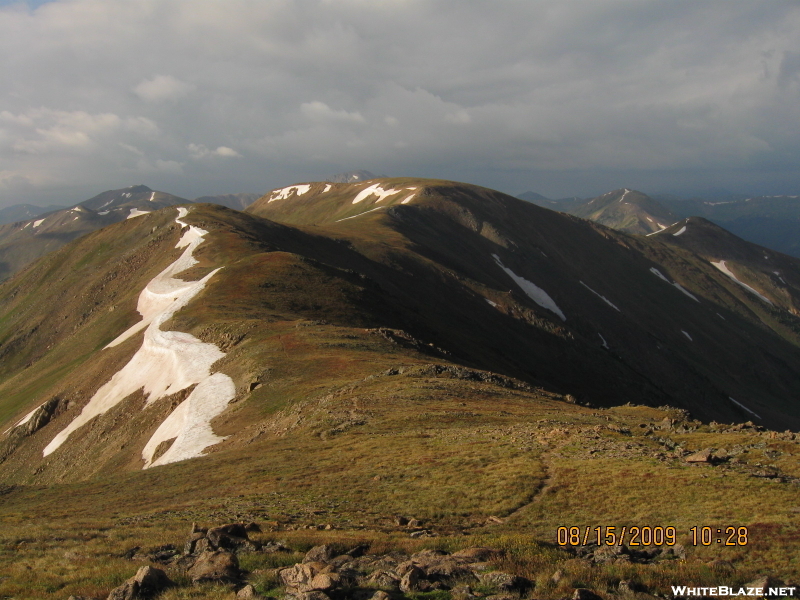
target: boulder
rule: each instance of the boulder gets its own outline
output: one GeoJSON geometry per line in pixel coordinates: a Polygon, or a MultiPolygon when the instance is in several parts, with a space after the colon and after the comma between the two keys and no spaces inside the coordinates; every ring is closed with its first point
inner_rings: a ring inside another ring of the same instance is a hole
{"type": "Polygon", "coordinates": [[[572,596],[572,600],[601,600],[603,599],[592,591],[586,588],[576,588],[572,596]]]}
{"type": "Polygon", "coordinates": [[[478,575],[480,582],[487,586],[493,587],[502,592],[521,592],[534,586],[531,581],[525,578],[499,571],[491,571],[493,572],[482,573],[478,575]]]}
{"type": "Polygon", "coordinates": [[[259,546],[249,540],[245,526],[239,523],[235,523],[209,529],[205,537],[213,548],[218,549],[226,549],[232,551],[255,551],[259,549],[259,546]]]}
{"type": "Polygon", "coordinates": [[[330,590],[337,588],[341,581],[341,577],[326,564],[321,562],[304,562],[279,570],[279,575],[288,593],[294,595],[305,592],[330,590]]]}
{"type": "Polygon", "coordinates": [[[413,565],[406,570],[401,579],[400,584],[400,590],[405,593],[420,591],[421,590],[420,581],[424,579],[425,575],[424,571],[418,567],[413,565]]]}
{"type": "Polygon", "coordinates": [[[477,580],[472,570],[463,562],[448,556],[447,556],[430,562],[424,567],[426,578],[430,581],[438,581],[450,585],[456,584],[456,580],[463,583],[477,580]]]}
{"type": "Polygon", "coordinates": [[[316,546],[312,548],[308,552],[303,559],[302,563],[317,562],[321,562],[326,563],[335,557],[337,554],[331,545],[322,545],[320,546],[316,546]]]}
{"type": "Polygon", "coordinates": [[[450,593],[452,600],[477,600],[477,596],[474,595],[472,590],[470,586],[466,585],[459,585],[452,588],[450,593]]]}
{"type": "Polygon", "coordinates": [[[186,555],[195,553],[197,544],[200,540],[205,538],[205,534],[201,532],[194,532],[189,535],[184,545],[183,552],[186,555]]]}
{"type": "Polygon", "coordinates": [[[264,596],[257,593],[255,589],[252,585],[248,584],[237,592],[236,597],[237,600],[264,600],[264,596]]]}
{"type": "Polygon", "coordinates": [[[399,590],[400,584],[400,579],[389,572],[385,571],[375,571],[368,576],[365,580],[368,585],[394,591],[399,590]]]}
{"type": "Polygon", "coordinates": [[[595,549],[593,555],[593,561],[597,563],[614,562],[621,560],[630,560],[628,547],[621,545],[608,546],[603,545],[595,549]]]}
{"type": "Polygon", "coordinates": [[[270,541],[262,545],[261,552],[267,553],[284,552],[291,552],[291,549],[280,542],[270,541]]]}
{"type": "Polygon", "coordinates": [[[139,569],[135,575],[120,586],[111,591],[107,600],[133,600],[153,598],[165,589],[177,585],[170,580],[164,571],[150,566],[144,566],[139,569]]]}
{"type": "Polygon", "coordinates": [[[224,550],[217,550],[215,551],[205,551],[199,556],[187,573],[191,578],[194,583],[208,581],[234,581],[238,579],[240,575],[238,560],[235,554],[224,550]]]}
{"type": "Polygon", "coordinates": [[[697,452],[686,457],[685,460],[687,463],[694,464],[711,464],[713,461],[713,451],[709,448],[705,449],[697,452]]]}

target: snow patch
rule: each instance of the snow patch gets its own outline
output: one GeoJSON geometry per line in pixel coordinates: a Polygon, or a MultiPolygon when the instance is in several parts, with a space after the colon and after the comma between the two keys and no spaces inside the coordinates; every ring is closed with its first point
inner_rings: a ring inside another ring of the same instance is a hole
{"type": "Polygon", "coordinates": [[[188,210],[184,207],[178,207],[178,216],[175,221],[183,227],[190,226],[181,220],[188,215],[188,210]]]}
{"type": "MultiPolygon", "coordinates": [[[[212,365],[226,355],[213,344],[205,343],[188,333],[161,330],[161,326],[203,289],[207,283],[220,269],[215,269],[199,281],[186,282],[174,276],[197,263],[192,254],[208,232],[190,225],[175,247],[185,249],[180,257],[149,282],[140,294],[137,309],[144,318],[107,345],[112,348],[144,328],[144,342],[128,363],[97,391],[78,416],[45,447],[42,455],[47,456],[59,448],[70,435],[93,418],[106,412],[132,393],[141,389],[146,397],[146,407],[159,399],[197,384],[196,388],[161,424],[143,450],[144,468],[200,456],[206,448],[222,439],[211,431],[210,421],[223,411],[235,394],[235,388],[231,378],[221,373],[211,373],[212,365]],[[154,462],[153,453],[161,441],[176,438],[169,450],[154,462]]],[[[188,214],[187,209],[180,207],[175,221],[186,227],[180,219],[188,214]]]]}
{"type": "Polygon", "coordinates": [[[36,228],[40,226],[45,220],[46,219],[41,219],[33,222],[33,228],[36,228]]]}
{"type": "Polygon", "coordinates": [[[150,196],[149,201],[154,201],[155,194],[154,190],[151,194],[151,198],[150,196]]]}
{"type": "Polygon", "coordinates": [[[730,400],[735,404],[744,410],[753,415],[757,418],[762,420],[762,417],[741,403],[731,397],[729,397],[729,401],[730,400]]]}
{"type": "Polygon", "coordinates": [[[687,290],[682,286],[676,282],[672,284],[675,287],[685,295],[690,298],[699,303],[699,299],[690,292],[687,290]]]}
{"type": "Polygon", "coordinates": [[[651,266],[650,271],[650,272],[654,274],[658,277],[664,281],[668,283],[672,283],[656,268],[651,266]]]}
{"type": "Polygon", "coordinates": [[[591,292],[600,298],[611,307],[621,313],[620,309],[605,297],[597,292],[581,281],[578,282],[591,292]]]}
{"type": "Polygon", "coordinates": [[[146,462],[144,468],[171,463],[199,456],[203,449],[223,441],[224,437],[216,435],[210,425],[211,419],[224,411],[230,401],[235,395],[235,387],[231,378],[221,373],[215,373],[200,382],[185,401],[180,404],[160,425],[142,451],[142,456],[146,462]],[[151,459],[160,443],[175,438],[169,449],[156,460],[151,459]]]}
{"type": "Polygon", "coordinates": [[[655,226],[656,225],[660,228],[659,231],[652,232],[648,234],[646,234],[646,238],[647,237],[658,234],[662,231],[668,227],[661,224],[662,223],[655,222],[655,226]]]}
{"type": "Polygon", "coordinates": [[[417,192],[414,192],[401,201],[401,204],[407,204],[415,197],[416,193],[417,192]]]}
{"type": "Polygon", "coordinates": [[[104,212],[99,212],[98,215],[105,215],[109,214],[110,211],[102,211],[104,212]]]}
{"type": "Polygon", "coordinates": [[[335,222],[338,222],[358,217],[363,215],[386,207],[382,207],[377,207],[363,212],[356,215],[336,220],[335,222]]]}
{"type": "Polygon", "coordinates": [[[323,193],[330,191],[330,190],[332,186],[331,184],[326,184],[324,190],[323,188],[323,193]]]}
{"type": "Polygon", "coordinates": [[[130,219],[147,214],[151,211],[142,211],[136,208],[131,208],[129,215],[125,218],[127,219],[125,220],[130,219]]]}
{"type": "Polygon", "coordinates": [[[497,303],[491,300],[485,298],[486,302],[492,306],[493,307],[497,307],[498,305],[497,303]]]}
{"type": "Polygon", "coordinates": [[[311,186],[307,184],[301,184],[287,187],[271,192],[268,204],[276,200],[287,199],[293,192],[296,196],[300,196],[306,193],[310,190],[311,186]]]}
{"type": "Polygon", "coordinates": [[[684,225],[680,230],[672,234],[672,235],[676,237],[681,235],[686,232],[687,227],[684,225]]]}
{"type": "Polygon", "coordinates": [[[542,307],[551,311],[558,315],[563,321],[567,321],[565,315],[549,295],[542,289],[537,286],[533,283],[517,275],[510,269],[504,266],[500,259],[496,254],[491,254],[495,261],[531,299],[542,307]]]}
{"type": "Polygon", "coordinates": [[[699,302],[698,298],[691,293],[682,286],[676,282],[670,282],[659,270],[654,267],[650,267],[650,271],[665,282],[675,287],[684,294],[692,299],[697,302],[699,302]]]}
{"type": "Polygon", "coordinates": [[[738,284],[772,306],[774,304],[769,299],[753,288],[737,279],[735,275],[727,268],[725,259],[717,262],[711,262],[711,264],[729,277],[738,284]]]}
{"type": "Polygon", "coordinates": [[[619,202],[622,203],[627,194],[631,191],[627,189],[624,189],[624,192],[622,196],[620,197],[619,202]]]}
{"type": "Polygon", "coordinates": [[[682,332],[690,341],[694,341],[693,340],[690,334],[683,330],[681,330],[681,334],[682,332]]]}
{"type": "Polygon", "coordinates": [[[400,193],[403,190],[383,189],[380,184],[373,184],[357,194],[352,203],[355,204],[360,202],[374,195],[379,197],[375,201],[375,203],[383,201],[387,197],[400,193]]]}
{"type": "Polygon", "coordinates": [[[723,320],[726,320],[721,314],[717,312],[716,314],[723,320]]]}
{"type": "Polygon", "coordinates": [[[602,342],[602,347],[606,349],[610,349],[610,348],[605,339],[598,331],[598,334],[602,342]]]}

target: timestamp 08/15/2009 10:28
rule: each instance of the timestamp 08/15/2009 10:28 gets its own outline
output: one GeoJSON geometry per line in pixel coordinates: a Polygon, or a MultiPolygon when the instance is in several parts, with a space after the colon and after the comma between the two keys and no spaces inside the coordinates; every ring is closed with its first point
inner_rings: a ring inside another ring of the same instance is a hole
{"type": "MultiPolygon", "coordinates": [[[[628,546],[675,546],[678,542],[678,532],[675,526],[587,526],[583,527],[573,526],[557,527],[556,540],[559,546],[580,546],[590,544],[613,546],[626,544],[628,546]]],[[[695,526],[688,529],[687,534],[689,539],[685,542],[695,546],[709,546],[714,545],[743,547],[748,544],[748,528],[744,526],[728,526],[724,527],[704,526],[695,526]]]]}

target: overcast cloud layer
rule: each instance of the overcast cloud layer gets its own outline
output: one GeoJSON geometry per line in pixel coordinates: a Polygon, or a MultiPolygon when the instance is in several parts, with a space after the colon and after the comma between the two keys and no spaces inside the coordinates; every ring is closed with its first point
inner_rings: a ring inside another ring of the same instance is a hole
{"type": "Polygon", "coordinates": [[[141,183],[186,197],[236,191],[261,192],[298,181],[321,179],[343,170],[365,169],[390,175],[414,175],[463,180],[515,193],[531,189],[552,197],[593,195],[622,186],[650,192],[718,187],[750,193],[799,193],[800,181],[800,5],[796,2],[563,0],[510,2],[323,0],[136,0],[66,0],[40,4],[0,5],[0,206],[24,202],[72,202],[108,189],[141,183]]]}

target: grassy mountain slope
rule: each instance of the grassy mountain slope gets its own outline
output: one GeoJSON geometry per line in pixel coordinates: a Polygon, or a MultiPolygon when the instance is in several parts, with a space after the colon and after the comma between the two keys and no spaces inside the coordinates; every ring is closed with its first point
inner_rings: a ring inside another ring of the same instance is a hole
{"type": "Polygon", "coordinates": [[[424,295],[419,314],[436,315],[427,328],[443,330],[457,341],[450,347],[464,361],[525,378],[543,378],[557,389],[594,402],[613,403],[614,398],[634,396],[675,403],[707,418],[733,418],[729,410],[741,411],[728,398],[753,400],[769,414],[771,401],[781,405],[782,418],[795,419],[790,399],[797,376],[792,374],[797,341],[796,316],[738,290],[728,291],[730,280],[716,268],[691,253],[667,249],[661,244],[588,225],[583,221],[536,207],[490,190],[450,182],[391,179],[340,188],[311,184],[306,193],[276,200],[281,191],[265,196],[248,210],[272,219],[313,226],[335,235],[344,235],[380,261],[403,267],[407,254],[398,252],[400,246],[424,258],[446,277],[455,277],[478,296],[476,305],[491,300],[482,311],[495,319],[466,315],[456,323],[453,313],[459,303],[447,302],[440,313],[435,310],[437,295],[424,295]],[[506,268],[544,289],[567,317],[565,322],[527,297],[499,266],[494,254],[506,268]],[[400,190],[379,201],[376,196],[353,203],[364,191],[378,184],[382,190],[400,190]],[[749,348],[754,335],[764,344],[768,358],[758,358],[749,348]],[[696,298],[692,298],[670,283],[679,283],[696,298]],[[497,312],[513,319],[498,323],[497,312]],[[766,395],[773,397],[765,404],[755,399],[766,395]],[[657,269],[669,282],[660,279],[650,269],[657,269]],[[527,320],[533,331],[521,326],[520,319],[527,320]],[[756,372],[771,373],[766,382],[756,372]]]}
{"type": "MultiPolygon", "coordinates": [[[[198,263],[178,276],[192,282],[220,267],[202,291],[162,326],[216,346],[226,354],[212,368],[234,380],[236,396],[211,425],[222,440],[198,458],[142,471],[141,451],[154,431],[192,390],[186,387],[148,405],[140,390],[85,425],[45,459],[41,451],[143,344],[141,333],[110,349],[104,346],[140,319],[136,301],[145,285],[183,252],[175,245],[187,232],[170,207],[99,229],[44,257],[0,286],[0,520],[0,594],[34,598],[104,594],[131,574],[126,549],[179,542],[189,522],[272,521],[263,539],[284,539],[296,550],[321,541],[373,543],[374,548],[494,545],[509,549],[508,568],[536,581],[535,597],[558,598],[586,585],[608,594],[625,576],[663,594],[678,577],[713,583],[712,558],[734,561],[737,583],[750,581],[766,563],[785,578],[798,576],[796,561],[797,436],[761,430],[759,426],[702,424],[666,403],[689,408],[696,416],[728,422],[754,419],[741,405],[761,414],[761,423],[795,427],[798,354],[794,315],[751,294],[691,249],[660,240],[666,233],[642,239],[529,204],[490,190],[446,181],[393,179],[352,184],[302,184],[266,195],[245,213],[210,204],[192,205],[184,222],[209,232],[193,254],[198,263]],[[676,525],[685,545],[691,525],[750,525],[754,543],[747,548],[687,547],[687,561],[597,566],[553,546],[557,526],[676,525]],[[392,523],[394,514],[416,516],[437,537],[414,540],[392,523]],[[720,464],[689,465],[687,455],[711,447],[720,464]],[[42,402],[50,411],[6,431],[42,402]],[[561,584],[550,578],[560,568],[561,584]]],[[[275,566],[262,556],[244,557],[250,570],[275,566]]],[[[255,572],[253,582],[271,586],[255,572]]]]}

